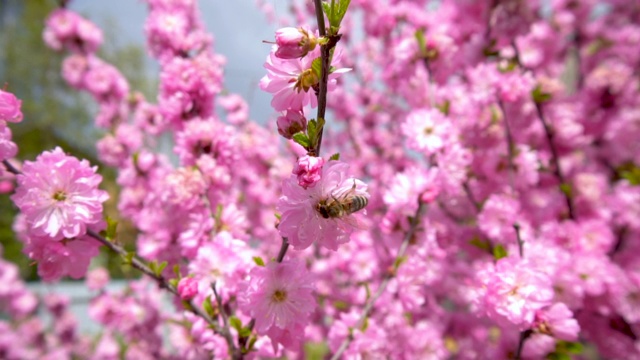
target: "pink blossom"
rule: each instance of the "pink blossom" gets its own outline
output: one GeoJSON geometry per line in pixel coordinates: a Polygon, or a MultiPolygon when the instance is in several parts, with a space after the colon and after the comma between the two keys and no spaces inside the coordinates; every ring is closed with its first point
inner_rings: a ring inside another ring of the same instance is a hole
{"type": "Polygon", "coordinates": [[[315,37],[307,29],[287,27],[288,28],[282,28],[276,31],[275,37],[278,48],[275,53],[276,56],[282,59],[293,59],[302,57],[315,48],[317,41],[315,37]]]}
{"type": "MultiPolygon", "coordinates": [[[[284,111],[289,109],[300,110],[306,105],[317,106],[317,98],[312,88],[318,85],[319,78],[311,68],[312,61],[316,58],[320,56],[319,49],[314,50],[302,58],[289,60],[279,58],[274,54],[278,47],[274,46],[264,66],[267,70],[267,74],[260,81],[260,88],[274,96],[271,105],[277,111],[284,111]]],[[[343,68],[335,70],[329,74],[329,82],[328,87],[330,91],[336,84],[336,78],[341,74],[351,70],[343,68]]],[[[339,57],[339,53],[334,54],[332,66],[336,66],[339,57]]]]}
{"type": "Polygon", "coordinates": [[[551,279],[545,274],[533,268],[529,263],[526,258],[522,260],[513,255],[498,261],[494,267],[478,273],[478,278],[484,288],[480,308],[485,311],[488,316],[502,324],[506,325],[510,323],[522,330],[529,328],[533,323],[536,311],[550,304],[554,294],[551,285],[551,279]]]}
{"type": "Polygon", "coordinates": [[[12,133],[9,127],[7,127],[4,121],[0,121],[0,161],[7,159],[13,158],[17,153],[18,149],[16,144],[12,140],[12,133]]]}
{"type": "Polygon", "coordinates": [[[184,301],[188,301],[192,299],[197,295],[198,291],[198,282],[194,279],[190,277],[183,277],[179,282],[177,288],[180,298],[184,301]]]}
{"type": "Polygon", "coordinates": [[[185,166],[195,165],[199,158],[205,157],[212,158],[218,167],[221,166],[230,167],[238,159],[238,136],[234,128],[219,121],[213,118],[208,118],[204,119],[195,119],[186,123],[181,131],[176,134],[176,144],[173,151],[177,153],[182,165],[185,166]]]}
{"type": "Polygon", "coordinates": [[[292,259],[281,263],[271,262],[263,267],[256,267],[251,272],[251,279],[238,299],[240,309],[256,320],[255,327],[256,331],[261,334],[267,334],[272,340],[275,349],[279,343],[288,348],[295,349],[300,343],[301,337],[315,307],[315,301],[313,296],[314,286],[313,277],[309,274],[303,261],[292,259]]]}
{"type": "Polygon", "coordinates": [[[332,205],[336,206],[341,203],[356,196],[368,200],[367,185],[361,181],[348,175],[349,164],[338,161],[330,161],[323,167],[320,181],[314,187],[305,189],[299,185],[297,176],[293,175],[283,182],[283,196],[278,200],[277,209],[282,214],[278,229],[281,235],[287,238],[290,244],[297,249],[305,249],[316,241],[322,246],[332,250],[337,250],[338,245],[349,241],[349,237],[359,222],[358,218],[359,214],[354,214],[355,211],[342,211],[342,207],[336,208],[336,213],[330,215],[321,213],[322,207],[332,205]]]}
{"type": "Polygon", "coordinates": [[[46,236],[42,237],[33,235],[29,236],[25,247],[23,251],[32,259],[38,262],[38,275],[46,282],[56,281],[65,276],[69,276],[75,279],[81,279],[86,273],[91,259],[99,254],[99,248],[101,244],[91,237],[81,234],[80,236],[62,241],[54,241],[50,238],[46,236]]]}
{"type": "Polygon", "coordinates": [[[407,145],[412,149],[422,151],[427,155],[433,154],[448,145],[449,139],[452,139],[454,135],[454,129],[448,119],[439,111],[435,109],[422,110],[414,110],[407,116],[406,120],[402,125],[402,131],[408,140],[407,145]]]}
{"type": "Polygon", "coordinates": [[[13,122],[20,122],[23,117],[21,110],[21,100],[17,99],[15,95],[0,89],[0,121],[13,122]]]}
{"type": "Polygon", "coordinates": [[[564,303],[556,303],[551,306],[536,312],[536,316],[533,328],[533,333],[525,343],[523,353],[526,357],[537,358],[543,357],[554,350],[556,339],[572,342],[577,341],[580,328],[577,320],[573,318],[573,314],[564,303]]]}
{"type": "Polygon", "coordinates": [[[298,184],[305,189],[310,187],[314,187],[321,178],[322,169],[324,164],[324,159],[320,157],[315,157],[306,155],[300,158],[299,158],[293,169],[292,173],[297,176],[298,180],[298,184]]]}
{"type": "Polygon", "coordinates": [[[17,176],[18,186],[15,193],[11,198],[25,216],[30,232],[36,236],[48,236],[54,239],[71,238],[78,237],[86,233],[87,226],[98,224],[102,219],[103,204],[108,198],[108,192],[98,189],[98,185],[102,181],[102,177],[96,173],[97,167],[91,167],[86,160],[81,161],[73,157],[65,155],[62,149],[58,147],[52,151],[45,152],[38,156],[35,162],[25,161],[22,173],[17,176]]]}
{"type": "Polygon", "coordinates": [[[295,110],[287,110],[283,116],[278,116],[277,121],[278,133],[287,139],[292,139],[293,135],[297,133],[306,131],[307,127],[307,121],[301,111],[295,110]]]}

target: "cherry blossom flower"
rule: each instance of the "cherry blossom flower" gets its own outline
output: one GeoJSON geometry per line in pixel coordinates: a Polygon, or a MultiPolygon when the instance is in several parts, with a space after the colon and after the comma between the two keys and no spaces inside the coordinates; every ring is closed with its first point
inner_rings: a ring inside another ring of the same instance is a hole
{"type": "Polygon", "coordinates": [[[267,334],[271,339],[275,349],[278,343],[293,349],[297,348],[304,335],[304,328],[309,321],[310,317],[316,306],[312,293],[314,289],[314,280],[307,270],[303,261],[293,259],[281,263],[271,262],[263,267],[256,267],[251,272],[251,279],[239,298],[239,309],[256,319],[255,328],[259,334],[267,334]]]}
{"type": "Polygon", "coordinates": [[[98,185],[102,181],[102,177],[96,173],[97,167],[91,167],[86,159],[81,161],[71,156],[65,155],[61,148],[58,147],[52,151],[45,152],[38,156],[35,162],[25,161],[22,173],[17,176],[18,186],[15,193],[11,198],[25,216],[29,232],[36,236],[47,236],[53,239],[71,238],[78,237],[86,233],[87,226],[97,224],[102,220],[103,203],[108,199],[108,192],[98,189],[98,185]]]}
{"type": "Polygon", "coordinates": [[[344,210],[344,206],[339,206],[353,201],[354,196],[368,200],[367,185],[361,181],[348,175],[349,164],[338,161],[330,161],[323,167],[320,181],[313,187],[305,189],[299,185],[298,177],[293,175],[283,182],[283,196],[278,200],[277,209],[282,214],[278,229],[281,235],[287,238],[290,244],[297,249],[305,249],[316,241],[322,246],[332,250],[337,250],[338,245],[349,241],[349,236],[360,223],[359,217],[361,213],[355,213],[355,209],[344,210]],[[323,213],[323,206],[330,207],[335,207],[331,214],[323,213]]]}
{"type": "Polygon", "coordinates": [[[16,123],[21,121],[23,117],[21,110],[21,100],[17,99],[15,95],[11,93],[4,91],[0,89],[0,121],[12,122],[16,123]]]}
{"type": "MultiPolygon", "coordinates": [[[[313,107],[317,107],[317,98],[312,88],[317,85],[319,81],[318,77],[310,67],[314,59],[320,57],[319,48],[307,54],[307,56],[297,59],[282,59],[276,56],[277,46],[274,45],[270,54],[264,66],[267,70],[267,74],[260,81],[260,88],[265,91],[273,94],[272,107],[278,111],[284,111],[289,109],[300,110],[305,106],[309,105],[313,107]]],[[[329,75],[328,89],[331,90],[336,84],[337,77],[351,70],[346,68],[340,68],[332,71],[329,75]]],[[[339,53],[337,50],[333,58],[332,66],[336,66],[339,58],[339,53]]]]}

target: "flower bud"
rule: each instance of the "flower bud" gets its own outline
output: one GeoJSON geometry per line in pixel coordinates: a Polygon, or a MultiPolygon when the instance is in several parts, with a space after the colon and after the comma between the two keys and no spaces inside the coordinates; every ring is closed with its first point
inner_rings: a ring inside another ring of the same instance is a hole
{"type": "Polygon", "coordinates": [[[197,295],[198,291],[198,282],[194,279],[189,277],[185,277],[180,280],[178,284],[177,289],[179,295],[181,299],[185,301],[189,301],[197,295]]]}
{"type": "Polygon", "coordinates": [[[321,178],[322,168],[324,164],[324,159],[320,157],[315,157],[306,155],[300,158],[299,158],[292,172],[292,173],[298,177],[298,184],[302,187],[306,189],[309,187],[314,187],[321,178]]]}
{"type": "Polygon", "coordinates": [[[294,59],[304,57],[310,51],[314,49],[317,43],[317,39],[303,28],[299,28],[287,27],[288,28],[283,28],[276,31],[276,43],[278,48],[275,53],[275,56],[282,59],[294,59]]]}
{"type": "Polygon", "coordinates": [[[21,101],[17,99],[15,95],[6,91],[0,90],[0,120],[11,122],[20,122],[23,117],[21,110],[21,101]]]}
{"type": "Polygon", "coordinates": [[[288,139],[291,139],[295,133],[306,131],[307,125],[307,121],[303,114],[299,111],[287,110],[284,116],[277,117],[277,125],[279,134],[288,139]]]}

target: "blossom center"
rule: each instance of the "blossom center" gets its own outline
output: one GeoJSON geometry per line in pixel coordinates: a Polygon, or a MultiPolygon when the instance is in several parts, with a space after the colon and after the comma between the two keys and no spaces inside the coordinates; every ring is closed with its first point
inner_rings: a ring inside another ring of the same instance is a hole
{"type": "Polygon", "coordinates": [[[284,302],[287,298],[287,295],[286,291],[279,289],[275,291],[272,296],[272,300],[275,302],[280,303],[284,302]]]}
{"type": "Polygon", "coordinates": [[[59,190],[55,192],[52,197],[55,201],[61,202],[66,200],[67,198],[66,192],[59,190]]]}

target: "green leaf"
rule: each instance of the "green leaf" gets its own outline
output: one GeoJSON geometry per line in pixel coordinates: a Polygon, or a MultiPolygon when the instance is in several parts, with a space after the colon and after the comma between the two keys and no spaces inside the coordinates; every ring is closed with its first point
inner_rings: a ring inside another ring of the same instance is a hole
{"type": "Polygon", "coordinates": [[[314,59],[311,64],[311,68],[312,70],[318,78],[321,78],[322,72],[322,62],[321,57],[318,57],[314,59]]]}
{"type": "Polygon", "coordinates": [[[254,256],[253,259],[256,264],[257,265],[263,267],[265,266],[264,260],[259,256],[254,256]]]}
{"type": "Polygon", "coordinates": [[[275,216],[277,220],[281,220],[282,215],[278,213],[275,213],[274,216],[275,216]]]}
{"type": "Polygon", "coordinates": [[[337,300],[333,302],[333,307],[338,310],[344,310],[348,309],[348,305],[345,301],[339,300],[337,300]]]}
{"type": "Polygon", "coordinates": [[[338,16],[341,22],[344,17],[346,14],[351,0],[341,0],[339,3],[339,7],[338,16]]]}
{"type": "Polygon", "coordinates": [[[231,316],[229,319],[229,324],[240,333],[242,329],[242,324],[241,320],[237,317],[235,316],[231,316]]]}
{"type": "Polygon", "coordinates": [[[311,145],[310,139],[304,133],[300,132],[293,135],[293,140],[297,143],[304,147],[305,149],[309,150],[309,149],[311,145]]]}
{"type": "Polygon", "coordinates": [[[542,86],[538,84],[532,91],[532,97],[534,102],[538,104],[540,104],[549,101],[551,98],[551,94],[547,93],[542,90],[542,86]]]}
{"type": "Polygon", "coordinates": [[[249,351],[252,350],[257,340],[257,337],[251,337],[249,341],[246,349],[249,351]]]}
{"type": "Polygon", "coordinates": [[[307,134],[311,144],[314,145],[315,139],[317,135],[317,123],[315,119],[311,119],[308,123],[307,128],[307,134]]]}
{"type": "Polygon", "coordinates": [[[560,184],[560,189],[564,195],[565,194],[567,197],[571,198],[573,193],[571,184],[567,183],[564,183],[560,184]]]}
{"type": "Polygon", "coordinates": [[[105,233],[105,238],[110,241],[113,241],[116,237],[116,231],[118,223],[117,221],[108,216],[106,216],[107,227],[105,233]]]}
{"type": "Polygon", "coordinates": [[[363,333],[367,330],[367,329],[369,325],[369,318],[367,317],[366,316],[360,329],[363,333]]]}
{"type": "Polygon", "coordinates": [[[395,259],[394,264],[394,269],[396,270],[404,263],[408,260],[408,256],[403,256],[395,259]]]}
{"type": "Polygon", "coordinates": [[[305,360],[323,360],[329,352],[330,350],[327,343],[323,342],[319,343],[315,342],[307,342],[304,346],[305,360]]]}
{"type": "Polygon", "coordinates": [[[340,153],[336,153],[332,155],[331,155],[329,159],[329,161],[338,161],[340,158],[340,153]]]}
{"type": "Polygon", "coordinates": [[[322,5],[324,14],[326,15],[330,22],[331,24],[331,17],[330,19],[331,11],[331,6],[328,2],[324,1],[323,0],[322,5]]]}
{"type": "Polygon", "coordinates": [[[498,244],[493,247],[493,254],[495,259],[498,260],[508,256],[508,254],[506,250],[501,244],[498,244]]]}
{"type": "Polygon", "coordinates": [[[179,264],[175,264],[177,265],[174,265],[173,270],[174,274],[175,274],[177,279],[181,279],[180,265],[179,264]]]}
{"type": "Polygon", "coordinates": [[[575,354],[579,354],[583,353],[584,349],[584,347],[582,343],[576,342],[572,342],[560,341],[561,344],[562,342],[563,347],[567,352],[575,354]]]}
{"type": "Polygon", "coordinates": [[[127,265],[131,265],[132,263],[133,258],[135,257],[135,253],[133,252],[127,252],[126,255],[124,255],[122,256],[123,260],[123,264],[127,265]]]}
{"type": "Polygon", "coordinates": [[[426,41],[424,35],[424,31],[421,29],[416,30],[416,31],[414,35],[418,43],[419,51],[422,57],[426,57],[427,52],[426,49],[426,41]]]}
{"type": "Polygon", "coordinates": [[[547,357],[548,360],[571,360],[571,356],[565,353],[561,353],[555,352],[554,353],[550,353],[547,357]]]}
{"type": "Polygon", "coordinates": [[[449,100],[445,100],[442,104],[439,104],[435,106],[445,115],[449,115],[450,109],[450,104],[451,104],[449,100]]]}
{"type": "Polygon", "coordinates": [[[158,266],[157,271],[157,275],[161,275],[164,270],[168,265],[168,263],[167,261],[164,261],[158,266]]]}
{"type": "Polygon", "coordinates": [[[640,167],[636,166],[636,165],[632,163],[625,166],[618,168],[618,176],[623,179],[625,179],[633,186],[640,185],[640,167]]]}
{"type": "Polygon", "coordinates": [[[476,236],[468,242],[470,243],[470,244],[480,249],[485,251],[489,251],[491,247],[489,242],[486,240],[484,240],[477,236],[476,236]]]}
{"type": "Polygon", "coordinates": [[[216,313],[211,301],[211,297],[209,296],[204,299],[202,306],[206,313],[211,317],[215,317],[216,313]]]}
{"type": "Polygon", "coordinates": [[[179,280],[175,278],[173,278],[168,280],[169,284],[174,287],[178,287],[177,286],[179,282],[179,280]]]}
{"type": "Polygon", "coordinates": [[[252,330],[247,327],[243,327],[243,328],[239,330],[239,336],[243,338],[247,338],[251,335],[252,331],[252,330]]]}

